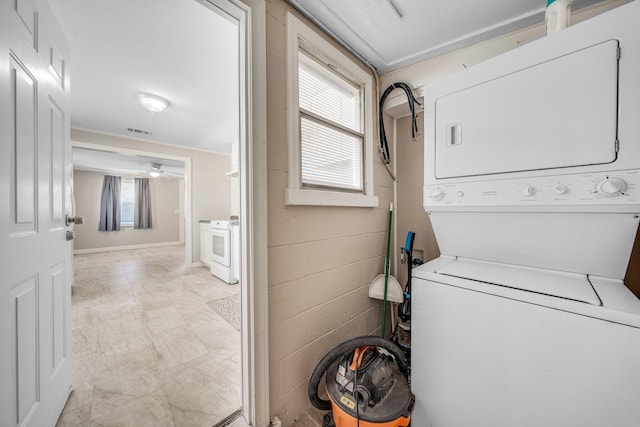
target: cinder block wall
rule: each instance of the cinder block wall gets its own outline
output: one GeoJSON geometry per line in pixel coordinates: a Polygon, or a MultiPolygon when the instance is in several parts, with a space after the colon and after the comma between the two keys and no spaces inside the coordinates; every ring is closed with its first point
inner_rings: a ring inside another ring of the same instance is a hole
{"type": "Polygon", "coordinates": [[[379,208],[355,208],[284,206],[284,195],[288,180],[286,47],[286,12],[293,9],[283,0],[271,0],[266,3],[268,106],[268,219],[270,389],[271,414],[281,417],[284,426],[288,426],[310,405],[307,398],[307,385],[312,371],[321,357],[334,346],[352,337],[380,332],[381,302],[367,298],[370,281],[383,271],[385,254],[388,207],[393,197],[392,182],[376,154],[374,170],[375,192],[379,199],[379,208]]]}

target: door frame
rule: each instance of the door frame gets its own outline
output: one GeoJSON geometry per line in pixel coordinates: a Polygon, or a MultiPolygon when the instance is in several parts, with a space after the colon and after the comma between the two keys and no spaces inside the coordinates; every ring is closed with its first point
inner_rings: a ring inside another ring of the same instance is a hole
{"type": "Polygon", "coordinates": [[[243,416],[250,425],[257,427],[267,427],[270,423],[269,386],[268,306],[267,197],[267,132],[266,119],[267,115],[266,46],[266,9],[265,0],[197,0],[206,1],[228,12],[238,20],[240,27],[240,145],[241,227],[242,264],[241,269],[242,303],[243,391],[243,416]]]}

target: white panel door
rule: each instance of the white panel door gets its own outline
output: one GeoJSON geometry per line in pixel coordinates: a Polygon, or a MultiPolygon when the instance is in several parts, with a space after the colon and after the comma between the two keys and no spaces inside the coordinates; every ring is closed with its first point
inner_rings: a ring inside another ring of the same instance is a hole
{"type": "Polygon", "coordinates": [[[53,426],[63,408],[71,388],[71,282],[72,278],[71,245],[66,239],[65,213],[70,211],[69,128],[68,96],[69,80],[69,49],[46,0],[0,0],[0,264],[1,268],[0,299],[0,426],[53,426]]]}

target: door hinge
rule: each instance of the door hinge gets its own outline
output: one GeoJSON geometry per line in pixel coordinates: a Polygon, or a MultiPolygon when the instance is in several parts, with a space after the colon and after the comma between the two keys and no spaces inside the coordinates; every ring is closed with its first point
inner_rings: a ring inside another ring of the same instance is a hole
{"type": "Polygon", "coordinates": [[[619,149],[619,141],[620,140],[616,139],[615,144],[615,153],[618,153],[619,149]]]}
{"type": "Polygon", "coordinates": [[[621,47],[618,47],[617,50],[617,60],[619,61],[621,57],[621,47]]]}

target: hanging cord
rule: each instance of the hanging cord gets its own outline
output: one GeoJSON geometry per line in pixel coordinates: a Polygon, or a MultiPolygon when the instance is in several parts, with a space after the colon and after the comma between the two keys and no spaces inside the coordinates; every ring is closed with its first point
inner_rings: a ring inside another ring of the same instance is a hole
{"type": "Polygon", "coordinates": [[[398,181],[397,177],[393,174],[389,165],[391,161],[390,156],[386,133],[384,125],[384,105],[389,94],[394,90],[398,88],[403,90],[407,97],[412,119],[412,126],[411,130],[412,134],[412,139],[414,142],[419,134],[417,123],[416,103],[420,107],[422,105],[413,94],[412,90],[407,84],[400,82],[396,82],[391,85],[385,90],[380,99],[378,111],[379,119],[379,151],[382,161],[394,182],[398,181]]]}

